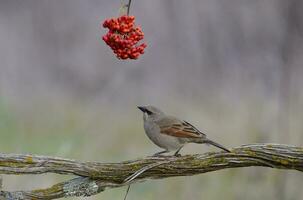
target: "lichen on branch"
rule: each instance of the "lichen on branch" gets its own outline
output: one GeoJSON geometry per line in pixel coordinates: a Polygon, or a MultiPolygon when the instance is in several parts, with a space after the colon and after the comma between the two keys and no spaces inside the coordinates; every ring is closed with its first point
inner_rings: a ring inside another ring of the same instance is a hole
{"type": "Polygon", "coordinates": [[[277,144],[250,144],[232,149],[230,153],[226,152],[212,152],[203,154],[187,155],[179,157],[172,156],[158,157],[148,157],[141,159],[115,163],[80,162],[73,160],[55,157],[17,154],[0,154],[0,174],[13,174],[17,175],[28,174],[56,173],[59,174],[72,174],[77,176],[77,177],[67,181],[53,185],[52,187],[44,189],[38,189],[30,191],[0,191],[0,198],[11,199],[54,199],[73,196],[89,196],[97,194],[109,188],[121,187],[132,183],[149,179],[160,179],[178,176],[189,176],[223,169],[245,167],[258,166],[303,171],[303,148],[293,146],[277,144]],[[147,170],[137,173],[145,168],[147,170]],[[133,176],[136,172],[139,176],[133,176]]]}

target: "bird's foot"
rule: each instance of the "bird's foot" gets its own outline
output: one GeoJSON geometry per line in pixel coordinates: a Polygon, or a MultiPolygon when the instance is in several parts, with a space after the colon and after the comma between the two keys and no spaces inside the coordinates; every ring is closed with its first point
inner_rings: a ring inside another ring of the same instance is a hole
{"type": "Polygon", "coordinates": [[[181,157],[181,154],[179,153],[175,153],[174,156],[177,157],[181,157]]]}
{"type": "Polygon", "coordinates": [[[170,152],[166,150],[164,151],[158,152],[154,154],[153,155],[153,156],[160,157],[164,157],[166,156],[161,154],[166,153],[170,152]]]}

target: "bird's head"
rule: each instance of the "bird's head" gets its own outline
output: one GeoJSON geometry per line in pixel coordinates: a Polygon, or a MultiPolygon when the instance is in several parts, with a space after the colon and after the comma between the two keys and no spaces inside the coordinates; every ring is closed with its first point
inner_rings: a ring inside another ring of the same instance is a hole
{"type": "Polygon", "coordinates": [[[154,119],[163,115],[165,114],[159,109],[153,106],[149,105],[147,106],[138,106],[138,110],[139,109],[143,112],[144,116],[144,120],[149,119],[154,119]]]}

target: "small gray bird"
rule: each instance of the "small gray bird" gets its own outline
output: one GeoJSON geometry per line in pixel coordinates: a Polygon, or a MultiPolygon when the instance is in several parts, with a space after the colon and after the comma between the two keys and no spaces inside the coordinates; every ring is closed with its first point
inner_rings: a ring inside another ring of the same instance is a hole
{"type": "Polygon", "coordinates": [[[211,140],[207,139],[205,134],[201,132],[191,124],[185,121],[172,116],[167,115],[159,109],[153,106],[137,106],[143,112],[144,126],[145,131],[150,140],[158,146],[166,150],[159,152],[153,155],[159,155],[163,153],[171,152],[172,151],[176,151],[174,155],[176,156],[180,156],[179,152],[184,145],[188,143],[203,143],[210,144],[219,148],[227,152],[231,152],[228,149],[217,143],[211,140]]]}

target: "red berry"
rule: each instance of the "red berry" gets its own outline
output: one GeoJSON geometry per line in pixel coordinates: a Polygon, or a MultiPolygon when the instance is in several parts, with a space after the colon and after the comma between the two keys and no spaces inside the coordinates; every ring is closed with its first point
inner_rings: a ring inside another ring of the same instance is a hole
{"type": "Polygon", "coordinates": [[[116,18],[109,19],[104,21],[103,27],[109,29],[108,33],[102,37],[106,44],[110,46],[113,51],[119,59],[137,59],[140,55],[144,53],[144,49],[148,46],[144,43],[143,43],[138,46],[135,46],[138,42],[144,38],[144,34],[141,29],[142,28],[134,26],[135,16],[129,16],[125,15],[115,19],[116,18]]]}

